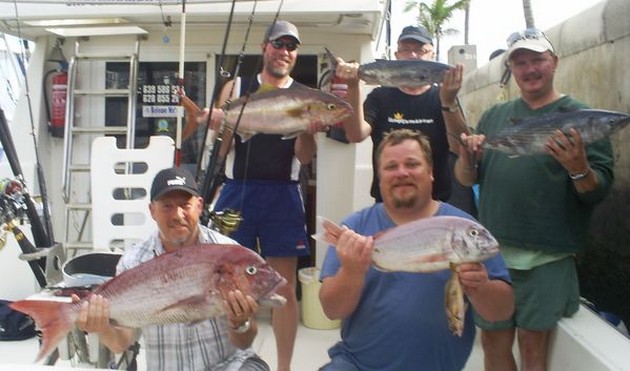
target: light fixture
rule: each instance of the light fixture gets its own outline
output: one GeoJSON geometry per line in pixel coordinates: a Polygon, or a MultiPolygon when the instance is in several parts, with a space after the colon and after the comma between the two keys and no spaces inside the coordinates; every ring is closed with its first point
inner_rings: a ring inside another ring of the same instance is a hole
{"type": "Polygon", "coordinates": [[[52,62],[56,62],[63,65],[63,64],[67,64],[67,60],[63,53],[62,46],[64,43],[65,39],[61,38],[57,38],[55,42],[55,44],[47,58],[46,61],[52,62]]]}

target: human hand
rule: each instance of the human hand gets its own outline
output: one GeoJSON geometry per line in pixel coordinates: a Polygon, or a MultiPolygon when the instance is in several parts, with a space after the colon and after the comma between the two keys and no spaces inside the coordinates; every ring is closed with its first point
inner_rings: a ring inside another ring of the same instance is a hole
{"type": "MultiPolygon", "coordinates": [[[[359,80],[358,72],[360,64],[356,62],[346,62],[341,58],[337,57],[337,64],[335,72],[335,77],[347,84],[357,85],[359,80]]],[[[332,87],[331,90],[335,90],[332,87]]],[[[346,88],[347,91],[347,85],[346,88]]]]}
{"type": "MultiPolygon", "coordinates": [[[[87,332],[99,333],[104,331],[111,327],[109,320],[109,301],[100,295],[92,295],[82,303],[80,312],[76,325],[80,330],[87,332]]],[[[72,302],[78,302],[79,300],[78,296],[72,295],[72,302]]]]}
{"type": "Polygon", "coordinates": [[[336,251],[342,267],[352,274],[361,275],[365,275],[369,269],[371,262],[371,256],[374,246],[374,237],[361,235],[344,226],[343,226],[340,234],[339,234],[336,246],[336,251]]]}
{"type": "Polygon", "coordinates": [[[451,106],[455,104],[458,92],[461,88],[463,79],[463,64],[457,64],[454,68],[450,68],[445,71],[444,75],[440,84],[440,100],[443,106],[451,106]]]}
{"type": "MultiPolygon", "coordinates": [[[[209,125],[210,130],[218,131],[224,119],[225,113],[222,109],[216,108],[212,108],[212,114],[211,121],[209,125]]],[[[197,123],[203,125],[207,123],[210,112],[210,108],[204,108],[201,114],[196,117],[197,123]]]]}
{"type": "Polygon", "coordinates": [[[483,145],[485,141],[485,135],[481,134],[472,134],[470,135],[463,133],[460,136],[460,145],[459,156],[460,160],[464,161],[464,165],[466,165],[470,168],[475,167],[477,162],[482,159],[483,153],[483,145]]]}
{"type": "Polygon", "coordinates": [[[553,135],[549,137],[545,146],[546,152],[559,162],[570,174],[580,174],[588,171],[589,166],[586,154],[586,151],[579,132],[573,128],[570,128],[568,133],[566,134],[560,130],[556,130],[553,135]]]}
{"type": "Polygon", "coordinates": [[[488,273],[484,265],[480,263],[463,263],[458,265],[457,270],[459,279],[463,289],[467,294],[472,291],[474,291],[485,285],[489,280],[488,273]]]}
{"type": "Polygon", "coordinates": [[[224,310],[226,314],[229,326],[233,329],[235,329],[242,325],[256,315],[259,309],[259,307],[255,300],[249,295],[245,295],[239,290],[228,291],[224,297],[223,302],[224,310]]]}

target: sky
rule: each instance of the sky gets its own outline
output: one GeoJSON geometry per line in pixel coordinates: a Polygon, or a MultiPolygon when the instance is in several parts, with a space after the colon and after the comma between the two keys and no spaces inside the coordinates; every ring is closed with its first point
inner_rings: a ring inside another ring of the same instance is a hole
{"type": "MultiPolygon", "coordinates": [[[[513,32],[525,29],[525,22],[521,0],[471,0],[469,24],[469,43],[477,46],[477,65],[481,66],[487,62],[490,55],[494,50],[501,48],[506,49],[506,38],[513,32]]],[[[601,0],[531,0],[534,18],[536,27],[544,31],[603,1],[601,0]]],[[[392,40],[396,40],[403,27],[412,24],[417,24],[417,10],[405,13],[404,8],[408,0],[392,0],[392,40]]],[[[457,11],[447,27],[456,29],[460,31],[457,35],[444,37],[440,41],[440,61],[446,62],[449,50],[453,45],[464,45],[464,11],[457,11]]],[[[422,0],[428,4],[434,0],[422,0]]],[[[454,0],[448,0],[452,4],[454,0]]]]}

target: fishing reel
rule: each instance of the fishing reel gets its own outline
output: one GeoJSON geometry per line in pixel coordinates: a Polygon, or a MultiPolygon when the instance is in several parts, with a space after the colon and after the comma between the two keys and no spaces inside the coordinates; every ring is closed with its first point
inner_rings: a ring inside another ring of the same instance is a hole
{"type": "Polygon", "coordinates": [[[210,211],[209,215],[210,221],[210,228],[217,231],[222,234],[227,236],[238,228],[240,224],[243,219],[240,215],[240,211],[235,210],[227,208],[222,211],[210,211]]]}

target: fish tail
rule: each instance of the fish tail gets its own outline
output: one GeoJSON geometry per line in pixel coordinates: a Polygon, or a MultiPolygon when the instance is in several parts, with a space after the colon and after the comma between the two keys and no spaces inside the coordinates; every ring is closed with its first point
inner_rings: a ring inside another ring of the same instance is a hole
{"type": "Polygon", "coordinates": [[[39,361],[52,352],[60,342],[74,326],[74,321],[67,308],[70,304],[56,301],[32,300],[20,300],[10,304],[11,308],[28,315],[34,319],[37,327],[42,331],[42,343],[36,361],[39,361]]]}
{"type": "Polygon", "coordinates": [[[331,65],[331,69],[334,70],[336,69],[338,63],[337,60],[336,56],[326,47],[324,47],[326,54],[330,61],[331,65]]]}
{"type": "Polygon", "coordinates": [[[322,216],[317,216],[317,223],[319,227],[318,230],[323,231],[312,236],[315,240],[333,245],[336,245],[337,242],[342,229],[340,226],[322,216]]]}

